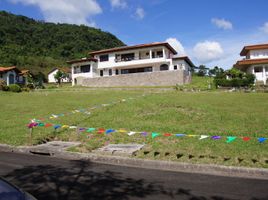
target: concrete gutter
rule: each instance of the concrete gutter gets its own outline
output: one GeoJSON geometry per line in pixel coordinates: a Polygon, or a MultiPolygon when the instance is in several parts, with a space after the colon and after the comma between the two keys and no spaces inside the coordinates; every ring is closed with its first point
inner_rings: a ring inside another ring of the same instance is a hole
{"type": "MultiPolygon", "coordinates": [[[[216,165],[204,164],[195,164],[185,163],[170,161],[166,161],[150,160],[133,158],[127,157],[115,156],[103,155],[92,153],[78,153],[68,152],[64,150],[55,150],[48,152],[44,152],[44,154],[52,156],[58,158],[72,160],[86,160],[97,163],[133,167],[158,170],[179,172],[192,173],[204,174],[220,176],[233,177],[249,178],[256,179],[261,179],[268,180],[268,169],[260,168],[250,168],[227,166],[216,165]]],[[[16,147],[5,145],[0,144],[0,152],[8,152],[32,154],[36,147],[16,147]]],[[[41,156],[43,153],[39,151],[41,156]]]]}

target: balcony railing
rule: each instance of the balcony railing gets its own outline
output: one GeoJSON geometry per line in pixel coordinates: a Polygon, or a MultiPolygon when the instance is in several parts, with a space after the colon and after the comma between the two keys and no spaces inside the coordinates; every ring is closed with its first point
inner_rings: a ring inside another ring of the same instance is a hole
{"type": "MultiPolygon", "coordinates": [[[[125,62],[137,60],[141,60],[150,59],[150,57],[148,56],[144,56],[142,57],[135,57],[121,58],[115,58],[115,62],[125,62]]],[[[154,56],[156,57],[152,57],[152,59],[159,58],[163,58],[163,56],[154,56]]]]}

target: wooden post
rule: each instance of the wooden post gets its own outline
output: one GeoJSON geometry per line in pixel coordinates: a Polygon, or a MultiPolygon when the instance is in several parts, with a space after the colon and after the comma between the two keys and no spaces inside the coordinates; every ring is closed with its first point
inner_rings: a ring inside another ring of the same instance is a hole
{"type": "Polygon", "coordinates": [[[30,138],[30,146],[32,146],[32,138],[33,128],[29,128],[30,138]]]}

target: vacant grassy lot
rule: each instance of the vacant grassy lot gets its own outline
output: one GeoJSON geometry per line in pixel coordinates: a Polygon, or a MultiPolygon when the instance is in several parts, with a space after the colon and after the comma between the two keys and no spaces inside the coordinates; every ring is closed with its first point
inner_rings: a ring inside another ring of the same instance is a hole
{"type": "Polygon", "coordinates": [[[166,92],[152,93],[142,97],[143,91],[134,91],[94,90],[92,91],[67,91],[63,92],[59,91],[14,94],[10,93],[0,93],[1,112],[0,117],[0,142],[18,145],[27,144],[28,132],[26,125],[31,118],[45,118],[44,121],[56,124],[74,125],[80,127],[89,127],[109,129],[118,129],[123,128],[130,131],[149,132],[147,137],[137,134],[129,136],[124,133],[98,134],[97,132],[88,133],[71,129],[59,129],[55,132],[52,128],[38,127],[34,129],[35,144],[47,137],[55,137],[66,140],[81,140],[84,145],[74,150],[81,151],[90,151],[95,148],[111,143],[146,143],[145,149],[137,154],[136,157],[154,159],[173,160],[186,162],[213,163],[218,164],[259,167],[268,167],[268,141],[261,144],[257,141],[257,137],[268,137],[268,94],[262,93],[236,93],[212,92],[194,93],[166,92]],[[118,100],[139,96],[138,99],[130,100],[110,106],[103,107],[93,110],[90,115],[78,113],[53,119],[47,118],[53,114],[59,114],[82,108],[89,108],[95,105],[105,104],[118,100]],[[185,137],[163,136],[164,133],[178,133],[217,136],[222,136],[222,140],[214,140],[208,139],[200,140],[196,137],[185,137]],[[226,136],[237,136],[236,140],[230,143],[226,143],[226,136]],[[162,135],[152,139],[151,132],[161,133],[162,135]],[[241,137],[250,137],[249,141],[243,141],[241,137]]]}

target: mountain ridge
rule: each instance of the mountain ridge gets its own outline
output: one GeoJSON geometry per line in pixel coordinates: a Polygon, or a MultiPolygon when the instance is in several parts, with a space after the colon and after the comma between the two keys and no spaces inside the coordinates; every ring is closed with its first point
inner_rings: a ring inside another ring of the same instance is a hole
{"type": "Polygon", "coordinates": [[[66,61],[71,59],[75,59],[88,56],[88,52],[109,48],[124,46],[126,45],[114,35],[96,28],[90,27],[83,25],[77,25],[57,23],[58,24],[33,19],[22,15],[17,15],[4,11],[0,11],[0,66],[16,66],[21,69],[28,69],[35,73],[41,72],[45,74],[53,68],[61,66],[67,66],[66,61]]]}

